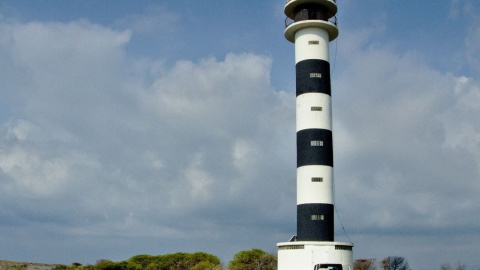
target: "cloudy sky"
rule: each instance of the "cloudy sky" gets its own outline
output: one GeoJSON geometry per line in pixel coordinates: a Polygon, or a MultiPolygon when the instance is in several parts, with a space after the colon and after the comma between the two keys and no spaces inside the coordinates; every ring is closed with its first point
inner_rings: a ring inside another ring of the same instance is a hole
{"type": "MultiPolygon", "coordinates": [[[[137,254],[205,251],[217,255],[226,263],[239,251],[257,247],[276,254],[276,243],[288,240],[296,231],[295,91],[294,46],[283,38],[284,21],[283,0],[184,0],[180,1],[74,0],[67,1],[1,0],[0,5],[0,259],[56,263],[94,263],[98,259],[123,260],[137,254]]],[[[340,37],[331,44],[336,190],[336,240],[355,242],[354,258],[382,258],[392,255],[406,257],[414,269],[438,269],[441,264],[462,262],[472,267],[480,267],[480,90],[480,2],[476,0],[417,1],[413,0],[338,0],[340,37]]]]}

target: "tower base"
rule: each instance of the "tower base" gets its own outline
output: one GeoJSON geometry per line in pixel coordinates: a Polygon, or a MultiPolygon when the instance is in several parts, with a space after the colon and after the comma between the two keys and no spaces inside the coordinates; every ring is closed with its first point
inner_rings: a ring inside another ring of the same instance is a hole
{"type": "Polygon", "coordinates": [[[322,269],[341,270],[353,270],[353,244],[345,242],[326,242],[304,241],[297,242],[286,242],[278,243],[278,270],[318,270],[322,269]]]}

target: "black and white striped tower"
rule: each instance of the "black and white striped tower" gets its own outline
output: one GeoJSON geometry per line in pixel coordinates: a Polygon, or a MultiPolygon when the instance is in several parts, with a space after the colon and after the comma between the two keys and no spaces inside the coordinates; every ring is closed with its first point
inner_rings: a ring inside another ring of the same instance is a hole
{"type": "Polygon", "coordinates": [[[331,110],[331,93],[329,51],[329,42],[335,39],[338,35],[338,30],[335,20],[337,9],[336,0],[288,0],[285,6],[285,12],[288,22],[285,31],[285,38],[295,44],[296,80],[296,120],[297,142],[297,234],[288,242],[278,243],[278,270],[353,269],[353,243],[334,242],[334,213],[332,119],[331,110]]]}

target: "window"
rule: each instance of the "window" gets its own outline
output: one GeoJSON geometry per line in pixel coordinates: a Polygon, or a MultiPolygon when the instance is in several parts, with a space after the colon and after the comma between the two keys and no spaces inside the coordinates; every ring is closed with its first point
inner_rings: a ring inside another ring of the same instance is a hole
{"type": "Polygon", "coordinates": [[[311,180],[313,182],[323,182],[323,177],[312,177],[311,180]]]}
{"type": "Polygon", "coordinates": [[[315,220],[313,221],[318,220],[324,220],[324,215],[312,215],[311,218],[311,220],[315,220]]]}
{"type": "Polygon", "coordinates": [[[295,8],[294,13],[294,20],[295,22],[305,20],[322,20],[326,21],[328,18],[328,10],[324,7],[322,5],[314,4],[303,4],[295,8]]]}
{"type": "Polygon", "coordinates": [[[336,250],[352,250],[352,247],[351,246],[337,245],[335,247],[336,250]]]}
{"type": "Polygon", "coordinates": [[[322,74],[320,73],[310,73],[310,78],[322,78],[322,74]]]}
{"type": "Polygon", "coordinates": [[[304,249],[304,245],[289,245],[285,246],[281,246],[280,245],[279,250],[285,250],[300,249],[304,249]]]}
{"type": "Polygon", "coordinates": [[[323,146],[323,141],[311,141],[311,146],[316,146],[314,147],[319,146],[323,146]]]}
{"type": "Polygon", "coordinates": [[[312,106],[311,109],[311,111],[322,111],[323,110],[322,107],[312,106]]]}
{"type": "Polygon", "coordinates": [[[311,40],[307,43],[310,45],[319,45],[319,41],[317,40],[311,40]]]}

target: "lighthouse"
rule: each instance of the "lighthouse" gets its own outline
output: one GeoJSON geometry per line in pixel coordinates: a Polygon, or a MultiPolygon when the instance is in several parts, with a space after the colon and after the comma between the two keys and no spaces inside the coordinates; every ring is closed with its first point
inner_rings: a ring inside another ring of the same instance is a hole
{"type": "Polygon", "coordinates": [[[278,270],[316,270],[320,269],[353,270],[353,244],[345,242],[334,242],[334,190],[331,91],[329,51],[329,43],[338,37],[338,29],[336,23],[337,4],[335,0],[288,0],[285,6],[284,11],[287,16],[285,34],[286,39],[295,44],[296,88],[296,128],[297,162],[297,233],[287,242],[278,243],[278,270]]]}

